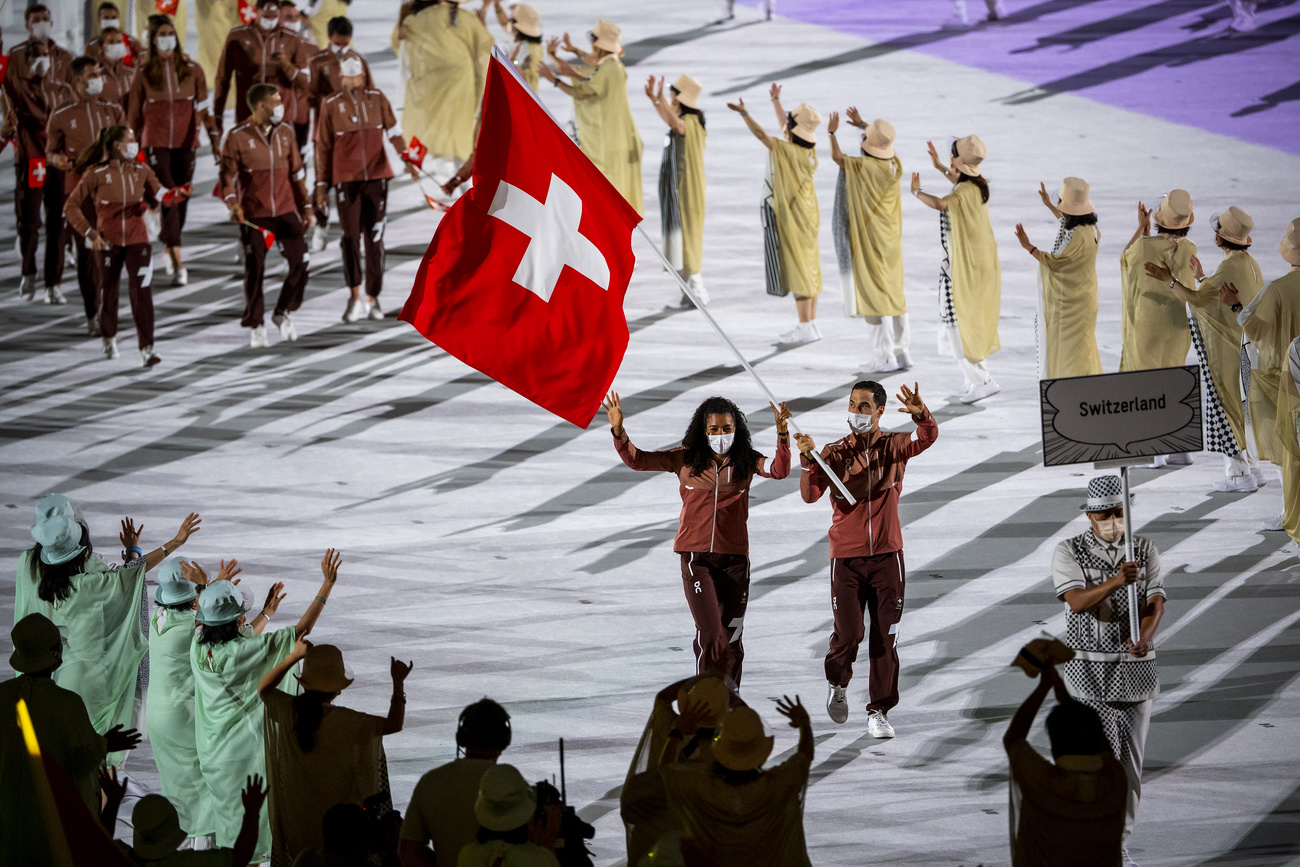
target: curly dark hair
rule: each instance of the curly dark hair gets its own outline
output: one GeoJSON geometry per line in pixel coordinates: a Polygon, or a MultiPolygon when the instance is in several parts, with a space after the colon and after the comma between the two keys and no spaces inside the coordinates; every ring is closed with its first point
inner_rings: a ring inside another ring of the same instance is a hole
{"type": "Polygon", "coordinates": [[[720,396],[708,397],[698,406],[684,435],[682,443],[685,450],[685,462],[694,474],[700,474],[713,459],[713,452],[708,441],[706,430],[706,418],[712,414],[731,414],[735,423],[735,435],[732,447],[728,453],[734,476],[743,479],[753,475],[757,468],[761,455],[753,449],[752,442],[745,415],[733,402],[720,396]]]}

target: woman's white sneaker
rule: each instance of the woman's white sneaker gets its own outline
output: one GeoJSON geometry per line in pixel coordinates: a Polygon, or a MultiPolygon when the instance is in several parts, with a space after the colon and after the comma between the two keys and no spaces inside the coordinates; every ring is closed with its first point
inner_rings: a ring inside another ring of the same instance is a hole
{"type": "Polygon", "coordinates": [[[269,348],[269,342],[264,324],[260,324],[251,329],[250,334],[250,348],[269,348]]]}
{"type": "Polygon", "coordinates": [[[367,318],[373,321],[381,321],[386,317],[378,301],[373,299],[368,305],[367,318]]]}
{"type": "Polygon", "coordinates": [[[299,338],[289,313],[287,311],[283,313],[277,313],[273,315],[272,321],[279,329],[282,339],[289,342],[294,342],[299,338]]]}
{"type": "Polygon", "coordinates": [[[141,351],[142,366],[148,368],[161,363],[161,358],[155,351],[153,345],[145,346],[141,351]]]}
{"type": "Polygon", "coordinates": [[[119,358],[119,352],[115,337],[104,337],[102,340],[102,349],[104,358],[110,360],[119,358]]]}
{"type": "Polygon", "coordinates": [[[361,298],[350,298],[348,302],[341,321],[348,323],[353,323],[362,318],[366,313],[364,303],[361,298]]]}
{"type": "Polygon", "coordinates": [[[876,710],[870,710],[868,713],[868,734],[873,737],[879,739],[895,738],[895,731],[892,726],[888,721],[883,712],[876,710]]]}

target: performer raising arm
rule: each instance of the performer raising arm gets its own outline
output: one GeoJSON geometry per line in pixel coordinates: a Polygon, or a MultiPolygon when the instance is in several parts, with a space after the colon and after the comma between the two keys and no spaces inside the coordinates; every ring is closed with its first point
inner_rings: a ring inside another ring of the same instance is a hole
{"type": "Polygon", "coordinates": [[[694,645],[698,673],[713,670],[731,647],[726,673],[736,684],[740,683],[744,651],[741,639],[748,598],[750,565],[747,526],[750,486],[754,475],[777,479],[787,478],[791,464],[786,421],[792,416],[784,402],[773,410],[777,428],[777,453],[769,466],[767,458],[753,449],[745,416],[731,400],[710,396],[696,410],[679,447],[661,451],[642,451],[631,443],[624,428],[619,394],[611,392],[605,404],[616,449],[624,463],[634,470],[670,472],[678,475],[683,506],[673,550],[680,555],[684,589],[696,626],[694,645]]]}

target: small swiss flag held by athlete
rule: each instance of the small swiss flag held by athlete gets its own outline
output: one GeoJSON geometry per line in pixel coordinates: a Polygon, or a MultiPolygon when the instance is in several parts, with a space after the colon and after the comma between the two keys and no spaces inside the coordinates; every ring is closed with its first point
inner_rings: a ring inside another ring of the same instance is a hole
{"type": "Polygon", "coordinates": [[[7,70],[7,67],[9,63],[9,57],[7,56],[0,55],[0,84],[3,84],[7,70]]]}
{"type": "Polygon", "coordinates": [[[159,13],[170,16],[175,15],[178,5],[178,0],[156,0],[156,8],[159,13]]]}
{"type": "Polygon", "coordinates": [[[29,158],[28,189],[34,189],[43,188],[47,174],[46,162],[44,158],[29,158]]]}
{"type": "Polygon", "coordinates": [[[470,191],[453,203],[436,230],[400,318],[449,353],[553,413],[583,428],[590,423],[616,374],[630,339],[622,304],[634,264],[630,235],[641,218],[550,115],[499,49],[494,49],[489,66],[470,191]]]}
{"type": "Polygon", "coordinates": [[[238,13],[240,21],[244,24],[251,24],[258,17],[255,2],[249,2],[249,0],[239,0],[238,5],[238,13]]]}
{"type": "Polygon", "coordinates": [[[423,160],[427,154],[427,147],[422,144],[417,137],[413,136],[409,143],[407,148],[402,154],[403,160],[409,162],[418,168],[422,168],[423,160]]]}

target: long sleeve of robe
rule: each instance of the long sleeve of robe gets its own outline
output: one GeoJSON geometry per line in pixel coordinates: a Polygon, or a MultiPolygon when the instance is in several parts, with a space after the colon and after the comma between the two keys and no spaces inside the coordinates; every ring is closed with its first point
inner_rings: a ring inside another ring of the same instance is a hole
{"type": "Polygon", "coordinates": [[[1042,307],[1045,318],[1045,345],[1042,349],[1046,365],[1045,378],[1055,378],[1094,375],[1103,373],[1096,341],[1095,332],[1099,304],[1096,265],[1099,234],[1095,226],[1076,226],[1065,249],[1059,255],[1040,250],[1039,272],[1042,307]]]}
{"type": "Polygon", "coordinates": [[[944,197],[951,226],[952,246],[950,253],[950,270],[953,305],[961,338],[964,357],[974,362],[982,361],[1001,348],[998,332],[1001,294],[1001,274],[996,242],[991,224],[987,203],[983,201],[980,191],[974,183],[964,182],[958,184],[948,196],[944,197]]]}
{"type": "Polygon", "coordinates": [[[639,214],[644,212],[641,172],[643,144],[632,115],[627,92],[627,70],[616,56],[607,56],[592,70],[580,70],[588,73],[587,79],[574,81],[570,89],[574,102],[574,110],[580,147],[639,214]]]}

